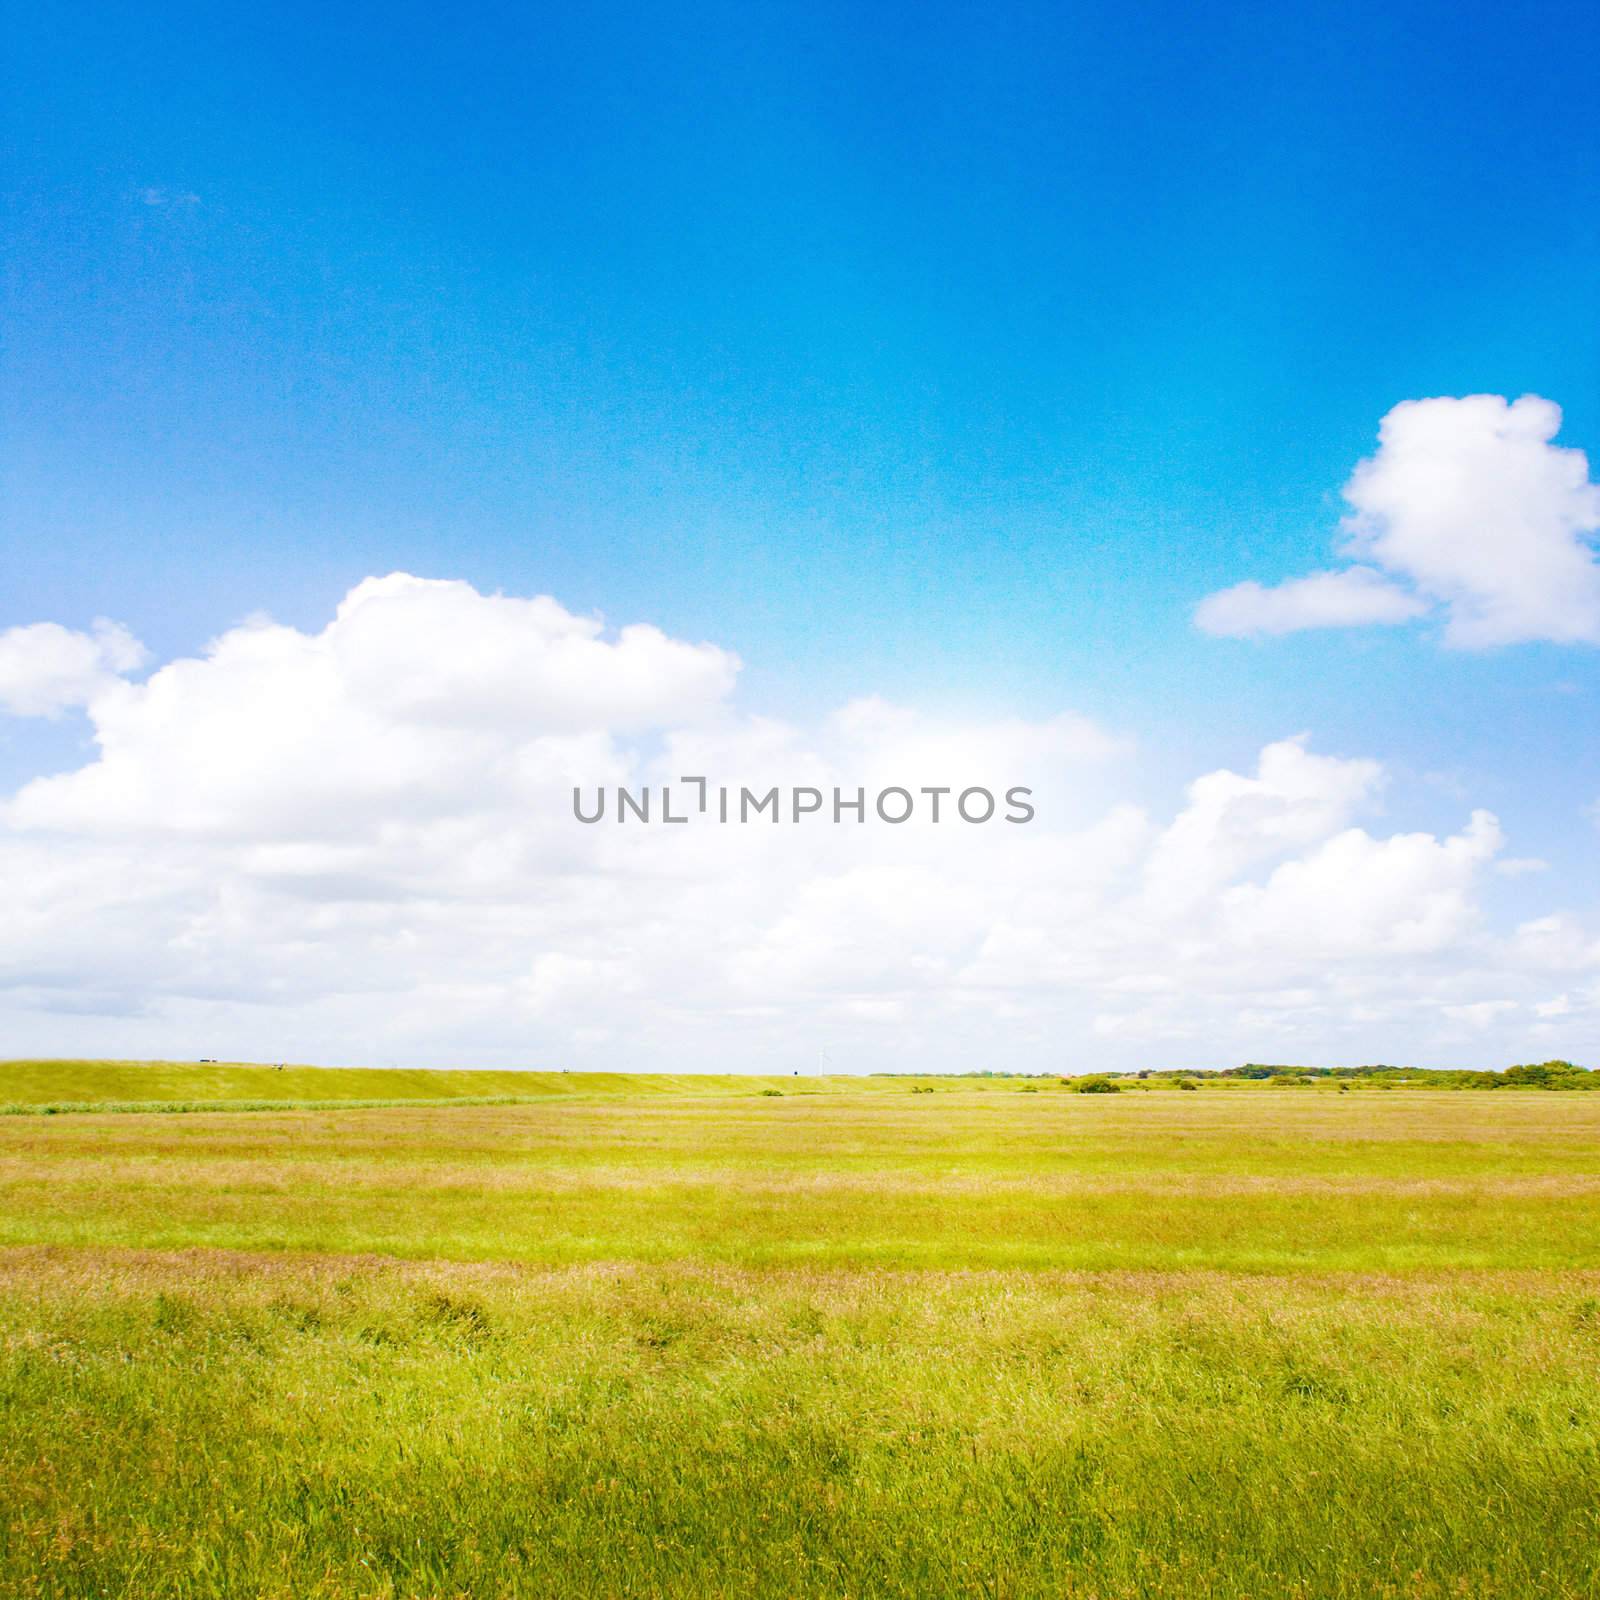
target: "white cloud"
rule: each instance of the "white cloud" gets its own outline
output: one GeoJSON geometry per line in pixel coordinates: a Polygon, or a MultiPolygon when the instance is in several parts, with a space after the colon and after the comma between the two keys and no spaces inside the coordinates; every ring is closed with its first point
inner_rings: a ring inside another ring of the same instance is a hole
{"type": "Polygon", "coordinates": [[[1508,1000],[1489,1000],[1467,1004],[1443,1007],[1444,1014],[1480,1032],[1485,1031],[1500,1018],[1508,1013],[1513,1013],[1520,1009],[1519,1002],[1508,1000]]]}
{"type": "Polygon", "coordinates": [[[1455,832],[1381,834],[1374,820],[1386,774],[1374,760],[1316,752],[1304,736],[1270,743],[1246,769],[1203,772],[1174,807],[1131,792],[1130,741],[1075,713],[957,722],[864,696],[808,727],[748,713],[733,700],[738,662],[718,647],[572,615],[551,599],[515,599],[399,575],[358,585],[318,633],[255,620],[137,683],[122,676],[138,655],[126,634],[25,630],[10,695],[35,708],[84,705],[98,753],[78,770],[31,781],[0,806],[0,1022],[11,1050],[634,1067],[832,1067],[1059,1067],[1259,1059],[1450,1059],[1464,1019],[1486,1018],[1475,1048],[1514,1050],[1519,1015],[1563,1032],[1548,1048],[1581,1059],[1600,1010],[1537,1013],[1555,990],[1584,995],[1600,976],[1600,941],[1567,912],[1497,933],[1479,900],[1502,847],[1493,818],[1457,816],[1455,832]],[[1033,824],[583,826],[571,817],[571,786],[677,784],[684,773],[750,786],[1031,785],[1039,811],[1033,824]]]}
{"type": "Polygon", "coordinates": [[[736,657],[709,644],[685,645],[646,625],[626,626],[609,642],[598,619],[574,616],[549,597],[526,599],[481,595],[464,582],[427,580],[397,574],[361,583],[343,600],[331,625],[308,648],[326,655],[353,695],[392,723],[532,727],[548,732],[631,732],[696,720],[717,708],[731,691],[740,664],[736,657]]]}
{"type": "Polygon", "coordinates": [[[1371,803],[1382,781],[1381,767],[1371,760],[1330,758],[1309,753],[1304,736],[1272,744],[1262,751],[1256,775],[1246,777],[1224,769],[1197,779],[1189,786],[1188,804],[1154,844],[1145,867],[1147,897],[1158,903],[1174,907],[1202,902],[1249,867],[1325,837],[1344,824],[1355,811],[1371,803]]]}
{"type": "Polygon", "coordinates": [[[88,633],[74,631],[50,622],[14,627],[0,633],[0,709],[19,717],[55,717],[69,709],[82,707],[116,683],[120,674],[136,670],[147,657],[143,646],[121,625],[98,618],[88,633]]]}
{"type": "Polygon", "coordinates": [[[692,723],[715,713],[733,688],[738,658],[713,646],[675,642],[652,627],[628,627],[608,641],[598,620],[571,615],[552,600],[479,595],[468,584],[394,576],[364,581],[346,597],[329,626],[314,636],[262,620],[229,630],[201,658],[170,662],[144,682],[94,697],[91,708],[101,755],[86,768],[26,785],[8,808],[14,825],[116,831],[147,830],[306,840],[357,834],[398,813],[411,822],[530,802],[580,772],[613,773],[612,736],[692,723]]]}
{"type": "Polygon", "coordinates": [[[1265,588],[1251,581],[1207,597],[1196,609],[1196,623],[1207,633],[1241,636],[1285,633],[1311,628],[1405,622],[1442,606],[1445,645],[1478,648],[1523,642],[1600,643],[1600,563],[1590,541],[1600,527],[1600,485],[1591,482],[1584,453],[1552,444],[1562,422],[1559,406],[1532,394],[1511,402],[1495,394],[1404,402],[1382,419],[1377,453],[1357,466],[1343,492],[1351,510],[1341,523],[1343,554],[1362,563],[1265,588]]]}
{"type": "Polygon", "coordinates": [[[1370,567],[1356,566],[1340,570],[1319,572],[1267,588],[1251,580],[1206,597],[1195,610],[1195,623],[1202,631],[1216,636],[1243,637],[1285,634],[1314,628],[1405,623],[1427,612],[1427,603],[1389,582],[1370,567]]]}
{"type": "Polygon", "coordinates": [[[1462,834],[1442,840],[1428,834],[1395,835],[1379,841],[1360,829],[1344,830],[1303,857],[1278,866],[1264,884],[1235,886],[1223,892],[1223,920],[1241,945],[1257,945],[1281,954],[1288,948],[1323,955],[1339,952],[1370,955],[1435,952],[1462,943],[1477,925],[1476,885],[1480,869],[1494,858],[1504,841],[1499,825],[1491,813],[1477,811],[1462,834]]]}
{"type": "Polygon", "coordinates": [[[1464,648],[1529,641],[1600,643],[1600,566],[1588,541],[1600,526],[1600,486],[1591,482],[1584,453],[1551,444],[1562,423],[1559,406],[1533,395],[1509,403],[1497,395],[1402,403],[1383,420],[1378,453],[1358,467],[1344,493],[1353,509],[1344,526],[1349,551],[1413,581],[1423,594],[1446,605],[1445,642],[1464,648]]]}
{"type": "Polygon", "coordinates": [[[1098,763],[1130,752],[1131,740],[1111,735],[1087,717],[1066,712],[1036,723],[1013,717],[961,727],[931,725],[915,713],[871,695],[848,703],[831,720],[830,728],[858,763],[863,756],[872,763],[866,777],[895,781],[894,774],[913,771],[932,781],[1005,783],[1007,776],[1023,769],[1036,773],[1065,764],[1098,763]]]}
{"type": "Polygon", "coordinates": [[[1555,913],[1525,921],[1517,926],[1508,942],[1507,955],[1520,966],[1541,973],[1600,971],[1600,939],[1591,933],[1570,913],[1555,913]]]}
{"type": "Polygon", "coordinates": [[[1495,861],[1495,870],[1497,874],[1504,877],[1513,878],[1542,873],[1549,871],[1549,863],[1541,858],[1524,857],[1522,858],[1503,858],[1495,861]]]}

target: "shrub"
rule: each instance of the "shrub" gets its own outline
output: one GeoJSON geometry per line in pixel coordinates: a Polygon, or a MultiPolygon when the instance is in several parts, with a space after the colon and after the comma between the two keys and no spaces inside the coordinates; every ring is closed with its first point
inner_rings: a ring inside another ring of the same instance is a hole
{"type": "Polygon", "coordinates": [[[1504,1084],[1544,1088],[1560,1088],[1579,1087],[1588,1076],[1585,1069],[1563,1060],[1553,1060],[1542,1063],[1514,1065],[1505,1070],[1502,1076],[1504,1084]]]}
{"type": "Polygon", "coordinates": [[[1092,1074],[1075,1080],[1074,1087],[1077,1093],[1119,1093],[1119,1086],[1110,1078],[1103,1074],[1092,1074]]]}

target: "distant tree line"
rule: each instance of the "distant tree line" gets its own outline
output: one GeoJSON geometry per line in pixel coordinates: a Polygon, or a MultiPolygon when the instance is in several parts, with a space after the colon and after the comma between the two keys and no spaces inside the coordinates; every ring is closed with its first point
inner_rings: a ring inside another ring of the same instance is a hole
{"type": "MultiPolygon", "coordinates": [[[[1403,1085],[1436,1089],[1494,1089],[1600,1090],[1600,1074],[1562,1059],[1515,1065],[1502,1069],[1433,1069],[1379,1064],[1333,1067],[1250,1063],[1227,1069],[1181,1069],[1099,1072],[1087,1077],[1061,1077],[1062,1086],[1089,1092],[1115,1092],[1119,1080],[1155,1083],[1190,1090],[1208,1081],[1237,1080],[1269,1081],[1273,1086],[1311,1085],[1318,1080],[1336,1080],[1344,1087],[1403,1085]]],[[[934,1076],[993,1079],[1057,1077],[1057,1073],[1033,1074],[995,1069],[934,1076]]]]}
{"type": "Polygon", "coordinates": [[[1397,1084],[1444,1089],[1532,1088],[1558,1090],[1600,1089],[1600,1072],[1592,1072],[1567,1060],[1552,1060],[1541,1063],[1513,1065],[1502,1070],[1482,1069],[1433,1069],[1377,1064],[1333,1068],[1251,1063],[1213,1073],[1161,1074],[1165,1076],[1182,1076],[1266,1080],[1286,1084],[1326,1079],[1360,1083],[1397,1084]]]}

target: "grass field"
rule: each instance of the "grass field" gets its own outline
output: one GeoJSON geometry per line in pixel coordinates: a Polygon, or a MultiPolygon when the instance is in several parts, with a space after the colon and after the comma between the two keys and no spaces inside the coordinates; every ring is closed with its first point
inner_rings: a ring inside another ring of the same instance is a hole
{"type": "Polygon", "coordinates": [[[984,1596],[1465,1597],[1600,1595],[1600,1095],[1277,1089],[1247,1084],[1090,1096],[1014,1080],[685,1079],[36,1063],[1,1067],[0,1191],[0,1594],[26,1596],[984,1596]],[[278,1109],[27,1114],[71,1104],[202,1106],[210,1100],[278,1109]]]}

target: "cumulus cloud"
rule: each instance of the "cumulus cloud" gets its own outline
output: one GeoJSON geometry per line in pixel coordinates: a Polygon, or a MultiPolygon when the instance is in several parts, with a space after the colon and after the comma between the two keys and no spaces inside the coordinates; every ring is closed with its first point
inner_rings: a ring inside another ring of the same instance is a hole
{"type": "Polygon", "coordinates": [[[1146,896],[1159,903],[1178,907],[1202,901],[1250,866],[1327,837],[1358,809],[1371,802],[1383,779],[1376,761],[1318,756],[1308,751],[1306,736],[1270,744],[1261,754],[1254,776],[1222,770],[1203,776],[1189,785],[1188,804],[1156,841],[1145,866],[1146,896]]]}
{"type": "Polygon", "coordinates": [[[1461,833],[1443,840],[1428,834],[1405,834],[1377,840],[1361,829],[1344,830],[1299,859],[1280,864],[1263,884],[1231,887],[1222,899],[1223,919],[1239,942],[1280,952],[1291,945],[1310,953],[1408,954],[1434,952],[1459,944],[1475,929],[1479,916],[1475,893],[1481,869],[1495,858],[1504,840],[1496,817],[1478,810],[1461,833]]]}
{"type": "Polygon", "coordinates": [[[1344,493],[1353,509],[1343,524],[1348,550],[1414,582],[1421,593],[1446,605],[1445,642],[1468,648],[1527,641],[1600,643],[1600,567],[1589,539],[1600,527],[1600,486],[1591,482],[1584,453],[1551,444],[1562,423],[1559,406],[1533,395],[1510,403],[1496,395],[1402,403],[1383,420],[1378,453],[1358,467],[1344,493]]]}
{"type": "Polygon", "coordinates": [[[1402,623],[1440,609],[1446,646],[1480,648],[1525,642],[1600,643],[1600,566],[1591,540],[1600,527],[1600,486],[1591,481],[1584,452],[1552,443],[1562,424],[1559,406],[1532,394],[1511,402],[1495,394],[1409,401],[1395,407],[1381,422],[1378,451],[1356,467],[1343,492],[1351,510],[1341,523],[1341,553],[1359,564],[1266,587],[1250,581],[1209,596],[1196,608],[1195,623],[1208,633],[1235,636],[1283,634],[1310,628],[1402,623]]]}
{"type": "Polygon", "coordinates": [[[1377,827],[1385,771],[1366,757],[1317,751],[1305,736],[1271,742],[1253,762],[1197,775],[1174,805],[1136,795],[1132,741],[1076,713],[951,720],[865,695],[806,725],[754,714],[736,703],[737,660],[723,649],[634,624],[613,630],[558,605],[396,575],[357,585],[319,632],[256,620],[134,682],[137,648],[125,634],[27,630],[7,697],[30,711],[83,706],[97,750],[79,769],[32,780],[0,804],[0,1020],[12,1051],[666,1068],[849,1069],[1073,1066],[1427,1055],[1467,1036],[1488,1050],[1517,1028],[1592,1029],[1600,942],[1567,912],[1496,932],[1481,894],[1503,852],[1499,824],[1477,812],[1437,834],[1377,827]],[[1031,785],[1039,813],[1032,824],[783,825],[585,826],[571,816],[572,786],[678,784],[685,774],[750,786],[1031,785]]]}
{"type": "Polygon", "coordinates": [[[19,717],[56,717],[70,709],[83,707],[120,680],[118,675],[136,670],[147,659],[144,647],[121,625],[99,618],[87,634],[49,622],[16,627],[0,632],[0,709],[19,717]]]}
{"type": "Polygon", "coordinates": [[[260,620],[227,631],[200,657],[171,662],[141,684],[95,694],[87,665],[74,682],[93,719],[101,756],[86,768],[27,784],[7,807],[13,826],[120,832],[147,830],[309,840],[360,833],[400,814],[411,821],[528,803],[580,771],[614,772],[609,742],[614,736],[694,723],[715,713],[731,690],[740,663],[718,647],[673,641],[651,626],[630,626],[608,640],[598,619],[575,616],[547,597],[520,599],[480,595],[470,585],[398,575],[364,581],[347,595],[327,628],[314,635],[260,620]]]}
{"type": "Polygon", "coordinates": [[[1195,623],[1202,631],[1216,636],[1243,637],[1285,634],[1315,628],[1405,623],[1423,615],[1429,607],[1422,599],[1391,583],[1371,567],[1355,566],[1341,570],[1319,572],[1268,588],[1250,580],[1206,597],[1195,610],[1195,623]]]}
{"type": "Polygon", "coordinates": [[[624,626],[613,640],[604,639],[600,620],[571,614],[549,597],[526,599],[481,595],[468,584],[396,575],[362,582],[341,602],[333,622],[311,647],[326,656],[354,695],[393,722],[535,726],[546,732],[572,732],[598,728],[624,733],[694,721],[718,706],[731,690],[740,664],[736,657],[710,644],[686,645],[647,625],[624,626]]]}

